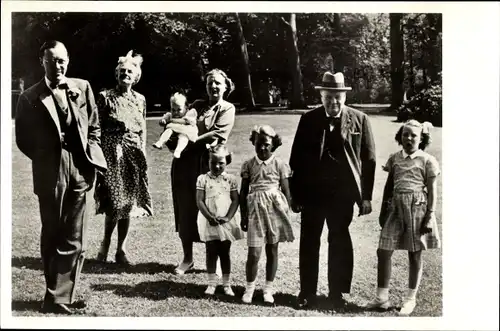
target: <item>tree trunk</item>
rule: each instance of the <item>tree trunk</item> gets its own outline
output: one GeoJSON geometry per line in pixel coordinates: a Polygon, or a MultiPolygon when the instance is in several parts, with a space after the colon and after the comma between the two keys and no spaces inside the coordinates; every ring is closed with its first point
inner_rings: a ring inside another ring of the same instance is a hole
{"type": "MultiPolygon", "coordinates": [[[[334,61],[334,72],[343,72],[344,70],[343,51],[343,47],[337,47],[338,53],[333,57],[334,61]]],[[[334,13],[333,28],[336,37],[340,39],[342,34],[341,27],[340,15],[338,13],[334,13]]]]}
{"type": "Polygon", "coordinates": [[[243,29],[240,18],[238,12],[236,15],[238,42],[242,57],[243,66],[244,74],[244,87],[245,91],[243,94],[243,105],[249,108],[255,108],[255,102],[252,87],[251,76],[249,62],[249,57],[247,48],[247,44],[244,36],[243,29]]]}
{"type": "Polygon", "coordinates": [[[292,97],[289,106],[291,109],[295,109],[302,108],[306,106],[303,94],[302,75],[300,65],[300,54],[298,48],[297,41],[296,18],[296,14],[290,14],[289,22],[287,22],[283,19],[286,24],[288,28],[288,41],[290,45],[290,66],[292,81],[292,97]]]}
{"type": "Polygon", "coordinates": [[[415,89],[415,77],[413,65],[413,49],[411,43],[412,42],[408,42],[407,51],[408,51],[410,72],[409,73],[410,77],[409,78],[409,85],[411,93],[412,94],[414,93],[415,89]]]}
{"type": "Polygon", "coordinates": [[[390,35],[391,57],[391,74],[392,96],[392,101],[391,108],[394,110],[398,109],[402,104],[404,96],[404,89],[403,85],[404,81],[404,51],[403,36],[401,32],[401,24],[402,14],[396,13],[390,13],[390,35]]]}

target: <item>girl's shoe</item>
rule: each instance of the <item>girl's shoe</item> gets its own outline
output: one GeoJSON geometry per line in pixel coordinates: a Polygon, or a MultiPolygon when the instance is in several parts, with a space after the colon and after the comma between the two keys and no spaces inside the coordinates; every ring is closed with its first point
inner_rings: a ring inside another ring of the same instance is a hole
{"type": "Polygon", "coordinates": [[[115,260],[117,264],[123,265],[126,266],[130,266],[131,264],[126,255],[124,251],[118,251],[115,256],[115,260]]]}
{"type": "Polygon", "coordinates": [[[389,299],[385,300],[382,300],[378,298],[376,298],[371,302],[365,305],[365,308],[370,309],[377,309],[388,310],[391,306],[391,301],[390,303],[389,299]]]}
{"type": "Polygon", "coordinates": [[[416,306],[416,299],[405,299],[402,306],[400,312],[397,314],[400,316],[409,316],[413,311],[416,306]]]}
{"type": "Polygon", "coordinates": [[[215,286],[211,285],[209,285],[206,289],[204,293],[207,295],[214,295],[216,288],[215,286]]]}
{"type": "Polygon", "coordinates": [[[162,145],[157,142],[153,144],[152,145],[152,146],[158,149],[162,149],[164,147],[162,145]]]}
{"type": "Polygon", "coordinates": [[[235,295],[231,287],[232,286],[226,285],[228,286],[224,286],[224,293],[229,296],[234,297],[235,295]]]}
{"type": "Polygon", "coordinates": [[[254,292],[253,288],[252,290],[246,289],[242,297],[242,302],[248,304],[250,304],[252,301],[254,292]]]}
{"type": "Polygon", "coordinates": [[[178,275],[183,275],[188,271],[194,268],[194,262],[189,263],[191,264],[186,264],[182,263],[175,269],[175,273],[178,275]]]}
{"type": "Polygon", "coordinates": [[[272,291],[264,291],[263,295],[264,301],[265,303],[272,304],[274,303],[274,299],[272,291]]]}

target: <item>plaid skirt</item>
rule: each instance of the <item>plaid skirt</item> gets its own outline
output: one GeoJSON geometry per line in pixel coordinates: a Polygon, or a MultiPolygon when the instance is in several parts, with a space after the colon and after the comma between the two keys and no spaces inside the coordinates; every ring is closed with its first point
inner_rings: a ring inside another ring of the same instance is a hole
{"type": "Polygon", "coordinates": [[[283,193],[277,188],[273,188],[266,190],[257,190],[250,193],[247,198],[249,220],[247,234],[247,243],[248,247],[261,247],[267,244],[275,244],[279,242],[292,242],[294,239],[293,229],[291,224],[290,209],[283,193]]]}
{"type": "Polygon", "coordinates": [[[388,250],[406,250],[413,252],[422,250],[440,248],[441,246],[436,218],[434,217],[430,220],[429,225],[433,232],[421,236],[420,229],[427,210],[427,194],[422,191],[419,192],[395,192],[390,204],[388,217],[381,231],[379,243],[379,249],[388,250]]]}

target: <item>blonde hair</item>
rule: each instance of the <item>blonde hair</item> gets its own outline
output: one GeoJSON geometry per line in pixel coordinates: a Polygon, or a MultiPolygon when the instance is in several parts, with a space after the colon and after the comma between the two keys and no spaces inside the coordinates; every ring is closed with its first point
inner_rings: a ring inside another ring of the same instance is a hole
{"type": "Polygon", "coordinates": [[[226,86],[226,94],[227,92],[226,98],[235,88],[235,86],[231,79],[229,78],[225,72],[219,69],[212,69],[212,70],[208,72],[205,76],[205,81],[209,80],[208,79],[208,77],[218,75],[222,76],[224,78],[226,86]]]}
{"type": "Polygon", "coordinates": [[[174,102],[179,105],[185,105],[187,101],[187,99],[185,95],[181,93],[177,92],[171,96],[170,101],[171,105],[174,102]]]}
{"type": "Polygon", "coordinates": [[[271,138],[272,138],[272,145],[273,143],[272,151],[274,152],[278,147],[282,145],[282,140],[281,138],[270,125],[262,125],[258,126],[254,126],[254,128],[253,128],[250,136],[250,140],[254,146],[256,140],[259,135],[265,135],[271,138]]]}
{"type": "Polygon", "coordinates": [[[119,57],[117,66],[115,69],[115,77],[118,81],[119,73],[119,71],[124,67],[130,64],[134,74],[134,80],[133,85],[137,84],[141,77],[142,73],[141,66],[143,62],[143,59],[141,55],[137,54],[133,56],[132,57],[133,52],[131,49],[127,54],[127,55],[123,57],[119,57]]]}

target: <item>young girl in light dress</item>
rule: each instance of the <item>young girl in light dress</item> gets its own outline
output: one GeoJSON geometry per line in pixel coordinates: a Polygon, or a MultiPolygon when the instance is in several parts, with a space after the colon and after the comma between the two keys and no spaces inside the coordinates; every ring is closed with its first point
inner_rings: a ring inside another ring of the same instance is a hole
{"type": "Polygon", "coordinates": [[[430,143],[430,122],[421,123],[415,120],[410,120],[400,127],[396,135],[396,141],[402,146],[402,150],[391,155],[383,169],[389,173],[384,193],[383,204],[387,206],[387,211],[381,210],[380,224],[382,228],[377,252],[378,258],[378,269],[377,292],[375,300],[367,305],[368,308],[388,309],[391,305],[389,298],[389,283],[391,275],[391,257],[394,250],[407,250],[409,255],[409,286],[407,294],[404,299],[399,315],[406,316],[412,313],[416,305],[416,296],[422,275],[422,265],[421,254],[423,250],[440,248],[440,242],[435,213],[437,196],[437,177],[440,173],[439,164],[435,157],[423,151],[430,143]]]}
{"type": "Polygon", "coordinates": [[[242,180],[240,207],[242,219],[241,225],[244,231],[248,231],[247,235],[248,255],[246,266],[246,275],[247,285],[242,299],[243,303],[251,303],[255,288],[255,281],[257,276],[258,264],[263,246],[265,246],[266,256],[266,283],[263,291],[264,303],[274,304],[272,285],[276,274],[278,261],[278,242],[290,242],[294,240],[294,236],[291,224],[290,211],[291,199],[288,180],[291,174],[290,166],[272,153],[282,144],[281,139],[275,132],[273,128],[267,125],[255,127],[251,134],[250,140],[255,147],[256,155],[243,163],[241,172],[242,180]]]}
{"type": "Polygon", "coordinates": [[[163,145],[169,140],[174,133],[178,135],[178,139],[176,148],[173,154],[174,158],[179,158],[182,152],[186,147],[189,141],[195,142],[198,136],[197,119],[197,111],[193,108],[188,110],[186,103],[186,97],[180,93],[176,93],[170,98],[171,112],[167,112],[160,121],[160,125],[165,125],[165,129],[158,141],[153,144],[153,148],[162,149],[163,145]]]}
{"type": "Polygon", "coordinates": [[[240,218],[237,212],[239,203],[238,185],[236,177],[225,172],[225,168],[231,161],[231,156],[225,145],[219,144],[209,149],[209,172],[198,176],[196,186],[196,199],[199,210],[197,221],[200,239],[206,243],[206,265],[208,277],[208,286],[204,294],[211,295],[215,293],[218,278],[216,272],[217,261],[219,257],[222,273],[224,294],[234,296],[230,283],[230,277],[231,267],[230,254],[231,242],[244,238],[244,234],[240,228],[240,218]]]}

